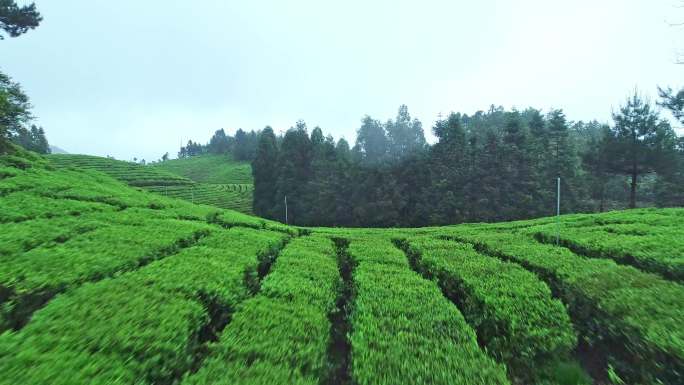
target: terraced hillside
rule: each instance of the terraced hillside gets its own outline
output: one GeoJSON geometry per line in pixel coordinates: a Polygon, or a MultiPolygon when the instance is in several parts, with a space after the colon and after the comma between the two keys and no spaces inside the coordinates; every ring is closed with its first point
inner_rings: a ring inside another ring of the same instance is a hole
{"type": "Polygon", "coordinates": [[[561,246],[554,245],[554,219],[413,229],[300,229],[238,213],[134,189],[102,173],[89,170],[54,168],[43,158],[21,151],[11,156],[0,156],[0,379],[0,384],[401,384],[683,384],[684,374],[684,290],[682,283],[684,209],[650,209],[562,217],[561,246]]]}
{"type": "Polygon", "coordinates": [[[153,164],[150,167],[179,175],[197,182],[213,184],[253,184],[253,178],[251,172],[251,165],[247,162],[234,161],[228,155],[220,155],[207,154],[203,155],[179,159],[175,159],[153,164]]]}
{"type": "MultiPolygon", "coordinates": [[[[135,163],[93,156],[65,154],[48,155],[49,160],[59,169],[89,169],[103,172],[130,185],[167,196],[186,200],[195,203],[215,206],[220,208],[236,210],[245,213],[251,213],[252,195],[253,188],[250,179],[245,178],[242,171],[235,172],[235,179],[222,184],[206,183],[200,180],[193,180],[177,174],[159,166],[145,166],[135,163]],[[245,180],[249,183],[240,183],[245,180]]],[[[242,164],[236,168],[245,168],[242,164]]],[[[173,171],[180,167],[172,167],[173,171]]]]}
{"type": "Polygon", "coordinates": [[[160,169],[146,167],[136,163],[94,156],[69,154],[55,154],[46,156],[57,168],[68,169],[86,169],[99,171],[118,179],[132,186],[141,187],[151,186],[190,185],[193,183],[191,180],[160,169]]]}

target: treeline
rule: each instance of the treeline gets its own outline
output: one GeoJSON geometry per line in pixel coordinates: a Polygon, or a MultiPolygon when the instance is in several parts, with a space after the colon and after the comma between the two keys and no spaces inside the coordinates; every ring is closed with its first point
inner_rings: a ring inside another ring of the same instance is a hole
{"type": "MultiPolygon", "coordinates": [[[[650,104],[635,94],[613,116],[613,126],[595,122],[569,122],[561,109],[544,114],[535,109],[505,111],[501,106],[470,115],[454,113],[435,122],[431,129],[438,140],[433,146],[426,143],[421,122],[410,117],[406,106],[401,106],[396,118],[383,123],[368,116],[362,120],[353,148],[343,139],[336,141],[316,126],[309,135],[305,122],[300,121],[283,136],[276,136],[269,126],[259,133],[256,154],[252,164],[255,185],[253,207],[257,215],[285,222],[285,197],[289,224],[325,226],[422,226],[465,222],[514,220],[555,214],[556,205],[556,179],[561,178],[561,209],[563,213],[600,211],[637,206],[684,206],[684,140],[678,137],[668,122],[660,117],[650,104]]],[[[662,91],[664,107],[684,96],[682,92],[676,95],[662,91]]]]}
{"type": "Polygon", "coordinates": [[[208,143],[203,145],[199,143],[189,140],[185,147],[183,145],[178,153],[178,158],[185,158],[209,153],[212,154],[230,154],[233,159],[241,161],[252,161],[255,157],[258,139],[258,133],[253,130],[248,132],[238,128],[234,136],[227,135],[223,128],[216,131],[208,143]]]}
{"type": "MultiPolygon", "coordinates": [[[[31,107],[29,100],[18,83],[12,81],[10,77],[0,71],[0,153],[6,152],[9,148],[9,143],[14,143],[22,146],[29,150],[41,153],[49,153],[50,149],[43,128],[28,124],[34,119],[30,111],[31,107]]],[[[33,3],[19,6],[14,0],[0,1],[0,42],[7,36],[13,38],[17,37],[37,27],[43,19],[33,3]]]]}
{"type": "Polygon", "coordinates": [[[28,126],[33,119],[31,112],[31,106],[28,98],[18,83],[12,81],[10,77],[0,71],[0,153],[5,152],[9,147],[9,143],[17,144],[29,150],[45,154],[50,152],[50,148],[43,128],[32,125],[28,126]]]}

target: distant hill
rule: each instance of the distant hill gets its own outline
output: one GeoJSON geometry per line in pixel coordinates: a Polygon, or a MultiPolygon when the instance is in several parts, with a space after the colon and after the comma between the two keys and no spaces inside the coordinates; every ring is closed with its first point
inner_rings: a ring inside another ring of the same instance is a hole
{"type": "Polygon", "coordinates": [[[63,149],[59,147],[54,145],[50,145],[50,150],[52,154],[68,154],[68,152],[63,149]]]}
{"type": "MultiPolygon", "coordinates": [[[[88,155],[54,154],[46,156],[58,169],[80,169],[100,171],[126,183],[131,186],[138,187],[165,196],[182,199],[193,203],[204,204],[226,209],[230,209],[245,213],[251,213],[252,195],[253,186],[249,183],[202,183],[198,180],[193,180],[169,171],[162,167],[141,165],[136,163],[88,155]]],[[[219,167],[212,167],[209,171],[222,171],[219,167]]],[[[236,177],[228,180],[244,180],[244,177],[236,177]]],[[[229,171],[223,175],[230,175],[229,171]]],[[[211,177],[211,172],[206,175],[211,177]]]]}
{"type": "Polygon", "coordinates": [[[247,162],[236,161],[228,156],[214,155],[209,154],[205,155],[197,156],[187,158],[171,160],[150,165],[151,168],[161,169],[192,180],[197,182],[215,184],[252,184],[253,180],[251,172],[251,165],[247,162]]]}

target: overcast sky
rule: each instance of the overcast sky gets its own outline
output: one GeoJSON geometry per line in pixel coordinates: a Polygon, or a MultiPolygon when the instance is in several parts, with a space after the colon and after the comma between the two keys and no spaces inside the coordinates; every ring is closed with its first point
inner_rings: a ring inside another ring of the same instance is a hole
{"type": "Polygon", "coordinates": [[[310,128],[318,125],[335,136],[352,140],[364,114],[383,120],[394,116],[400,103],[407,104],[412,115],[422,121],[427,133],[438,114],[453,111],[472,113],[494,104],[510,107],[563,108],[569,119],[610,121],[611,108],[617,107],[635,86],[655,99],[657,86],[684,86],[684,65],[676,65],[677,53],[684,51],[684,28],[668,24],[684,21],[684,9],[674,0],[381,1],[313,1],[35,0],[44,20],[40,27],[18,38],[0,41],[0,69],[21,83],[33,102],[37,123],[45,128],[50,142],[74,153],[157,159],[168,150],[174,157],[181,142],[191,138],[205,143],[216,129],[259,129],[268,124],[281,131],[303,118],[310,128]]]}

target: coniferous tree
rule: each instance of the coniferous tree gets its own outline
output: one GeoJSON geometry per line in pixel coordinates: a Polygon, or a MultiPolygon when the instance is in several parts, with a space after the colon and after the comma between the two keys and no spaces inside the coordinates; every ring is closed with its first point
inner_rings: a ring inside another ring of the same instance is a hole
{"type": "Polygon", "coordinates": [[[677,119],[684,125],[684,88],[680,89],[676,94],[671,88],[663,89],[658,86],[659,96],[661,97],[661,101],[658,104],[663,107],[667,108],[674,116],[677,119]]]}
{"type": "Polygon", "coordinates": [[[582,195],[581,186],[578,181],[580,164],[576,148],[571,138],[565,115],[562,110],[552,110],[549,114],[547,125],[549,133],[549,152],[550,156],[546,169],[545,178],[542,182],[541,189],[553,192],[546,196],[555,197],[553,201],[545,202],[545,208],[542,213],[547,216],[555,213],[556,180],[557,176],[561,178],[561,211],[568,212],[576,207],[582,195]]]}
{"type": "Polygon", "coordinates": [[[28,98],[18,83],[12,81],[10,77],[0,72],[0,154],[8,149],[8,143],[13,136],[22,135],[22,130],[26,130],[24,126],[32,120],[30,110],[31,106],[28,98]]]}
{"type": "Polygon", "coordinates": [[[295,127],[288,130],[284,137],[280,148],[276,198],[275,210],[277,219],[285,220],[285,197],[287,197],[288,220],[289,224],[303,224],[307,217],[306,213],[309,208],[309,204],[306,200],[306,187],[311,175],[312,144],[308,134],[306,124],[302,121],[298,121],[295,127]]]}
{"type": "MultiPolygon", "coordinates": [[[[36,28],[42,20],[42,17],[36,8],[34,2],[28,5],[20,6],[17,5],[15,0],[0,0],[0,30],[3,30],[9,37],[17,37],[31,29],[36,28]]],[[[0,40],[4,40],[4,36],[0,33],[0,40]]]]}
{"type": "Polygon", "coordinates": [[[618,112],[613,113],[614,126],[611,137],[607,138],[609,147],[609,157],[610,161],[608,165],[613,172],[628,175],[630,179],[630,189],[629,208],[636,208],[636,199],[639,177],[644,174],[650,172],[654,169],[653,157],[655,149],[655,139],[658,122],[658,114],[652,110],[650,104],[642,99],[636,91],[633,95],[627,99],[626,104],[620,107],[618,112]]]}
{"type": "Polygon", "coordinates": [[[425,194],[430,203],[426,202],[421,205],[421,210],[430,212],[430,223],[445,224],[451,221],[462,221],[465,215],[463,211],[465,194],[463,190],[465,184],[466,172],[465,164],[466,148],[465,132],[461,122],[461,115],[452,113],[446,120],[438,120],[433,127],[433,132],[439,141],[432,147],[429,170],[431,175],[431,180],[425,194]],[[426,209],[431,204],[434,208],[426,209]]]}
{"type": "Polygon", "coordinates": [[[530,146],[527,133],[524,127],[519,113],[515,111],[508,114],[507,122],[504,131],[502,147],[502,181],[501,185],[504,192],[502,206],[507,218],[514,219],[523,218],[530,213],[534,212],[537,199],[535,180],[533,169],[530,146]]]}
{"type": "Polygon", "coordinates": [[[209,143],[207,146],[207,152],[215,154],[224,154],[228,153],[230,145],[229,137],[224,133],[226,132],[222,129],[217,130],[211,138],[209,143]]]}
{"type": "Polygon", "coordinates": [[[599,129],[592,135],[589,138],[581,157],[583,166],[587,173],[585,180],[588,187],[589,196],[595,201],[598,201],[598,211],[601,212],[605,211],[606,205],[606,190],[609,177],[608,170],[608,160],[607,139],[610,135],[610,128],[606,125],[601,125],[599,129]]]}
{"type": "Polygon", "coordinates": [[[388,121],[385,126],[389,144],[388,148],[390,157],[394,160],[399,160],[407,156],[413,155],[424,150],[426,146],[426,142],[421,122],[417,118],[412,121],[406,105],[400,105],[395,121],[388,121]]]}
{"type": "Polygon", "coordinates": [[[274,214],[273,209],[276,205],[276,182],[278,179],[278,159],[279,157],[275,134],[270,126],[267,126],[260,134],[255,158],[252,162],[252,173],[254,181],[253,202],[253,209],[254,213],[260,216],[273,217],[274,214]]]}
{"type": "Polygon", "coordinates": [[[357,131],[356,145],[354,150],[356,154],[355,158],[362,160],[365,164],[375,165],[379,164],[385,160],[388,152],[388,140],[385,131],[379,121],[373,119],[369,116],[365,116],[362,120],[362,125],[357,131]]]}

